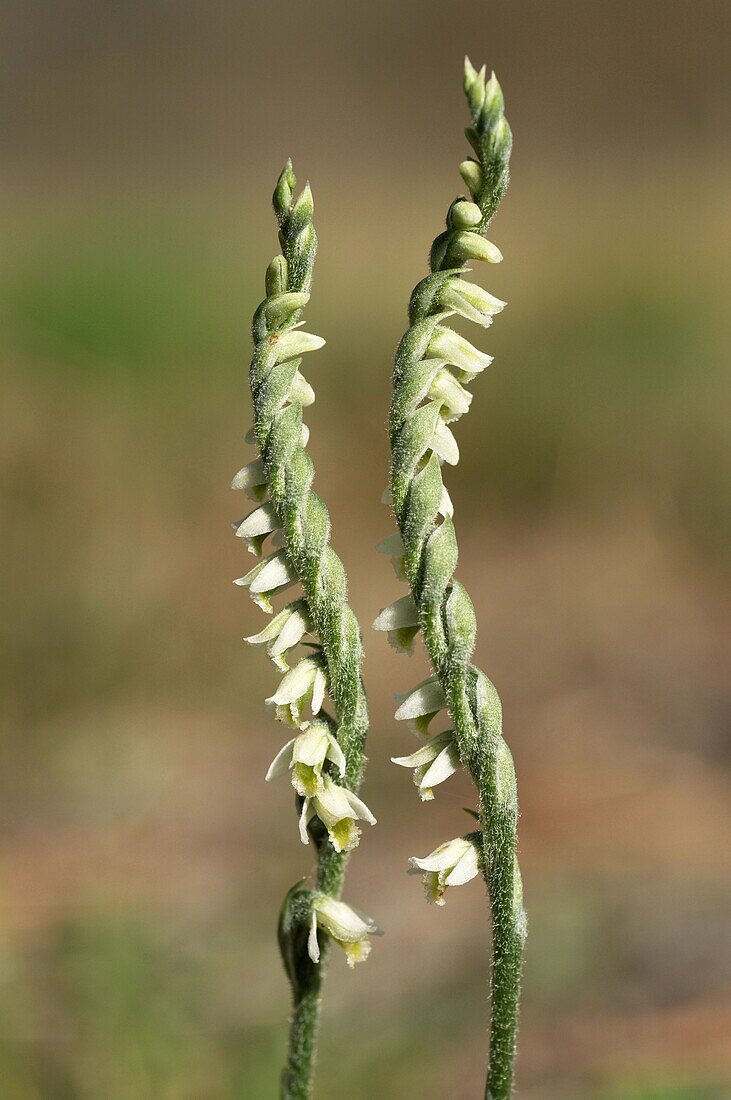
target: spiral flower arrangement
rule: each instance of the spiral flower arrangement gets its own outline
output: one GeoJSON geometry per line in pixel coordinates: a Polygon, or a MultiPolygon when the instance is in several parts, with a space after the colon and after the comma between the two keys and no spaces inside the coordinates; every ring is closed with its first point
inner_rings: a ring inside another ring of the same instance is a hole
{"type": "Polygon", "coordinates": [[[245,491],[256,506],[233,528],[259,561],[237,584],[247,589],[255,603],[272,617],[261,631],[245,640],[262,645],[284,677],[266,702],[275,708],[276,717],[295,733],[274,758],[266,779],[289,774],[295,792],[301,841],[314,844],[318,864],[313,888],[297,882],[285,897],[279,920],[279,946],[293,993],[289,1048],[282,1079],[282,1097],[303,1100],[311,1094],[325,955],[330,940],[343,948],[350,966],[367,957],[375,924],[340,900],[347,857],[359,840],[358,820],[375,824],[375,818],[358,796],[364,762],[363,749],[368,725],[367,706],[360,673],[362,654],[359,626],[347,600],[347,582],[343,564],[330,545],[330,518],[325,504],[311,488],[315,471],[306,447],[309,433],[303,421],[303,408],[314,402],[314,393],[300,370],[303,356],[325,344],[321,338],[300,329],[300,316],[309,299],[317,240],[312,222],[313,202],[309,184],[295,197],[295,175],[289,161],[278,179],[273,198],[281,250],[268,267],[265,280],[266,296],[253,315],[252,332],[254,347],[249,374],[255,425],[247,440],[258,445],[258,456],[235,475],[231,487],[245,491]],[[274,615],[271,599],[297,584],[302,593],[274,615]],[[290,668],[291,652],[302,645],[306,651],[290,668]],[[326,696],[332,701],[332,715],[325,708],[326,696]],[[261,557],[269,537],[271,553],[261,557]]]}
{"type": "Polygon", "coordinates": [[[494,685],[472,661],[477,624],[469,594],[454,576],[458,555],[452,504],[442,479],[442,466],[457,464],[460,453],[451,426],[468,411],[473,397],[468,387],[492,360],[452,328],[449,320],[456,315],[488,328],[505,303],[465,278],[470,261],[499,262],[502,254],[484,235],[507,186],[512,137],[504,112],[503,95],[494,74],[489,79],[465,60],[464,85],[473,123],[465,132],[475,154],[459,166],[470,197],[458,196],[449,207],[445,229],[432,243],[429,274],[416,285],[409,304],[409,327],[396,350],[390,418],[391,467],[390,496],[399,530],[379,547],[391,555],[398,575],[408,582],[411,593],[382,611],[375,623],[398,648],[410,650],[417,632],[421,631],[434,674],[403,697],[395,718],[411,722],[417,733],[427,738],[430,723],[444,712],[450,727],[427,740],[416,752],[393,760],[412,770],[422,800],[433,799],[433,788],[464,766],[475,784],[479,801],[479,830],[441,844],[427,858],[411,860],[414,871],[423,872],[428,899],[442,905],[447,888],[467,882],[481,871],[487,884],[492,920],[491,1007],[489,1063],[485,1095],[488,1100],[505,1100],[512,1092],[516,1042],[521,961],[526,925],[516,847],[518,808],[513,760],[503,736],[501,703],[494,685]]]}

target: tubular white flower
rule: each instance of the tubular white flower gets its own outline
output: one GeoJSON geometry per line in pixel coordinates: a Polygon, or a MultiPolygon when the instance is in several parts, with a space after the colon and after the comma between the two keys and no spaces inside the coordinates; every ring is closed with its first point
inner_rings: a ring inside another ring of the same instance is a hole
{"type": "Polygon", "coordinates": [[[324,776],[323,787],[312,796],[305,798],[302,808],[300,820],[300,836],[304,844],[310,843],[307,826],[316,815],[326,827],[331,844],[336,852],[349,851],[357,846],[361,832],[356,824],[356,820],[363,820],[372,825],[376,825],[376,819],[362,800],[350,790],[335,783],[329,776],[324,776]]]}
{"type": "Polygon", "coordinates": [[[447,283],[442,291],[440,300],[443,307],[479,324],[483,327],[489,327],[492,323],[493,317],[503,309],[507,303],[499,299],[480,286],[462,279],[452,279],[447,283]]]}
{"type": "Polygon", "coordinates": [[[424,858],[412,857],[409,861],[412,873],[422,873],[428,902],[442,906],[445,902],[444,895],[448,887],[464,884],[476,876],[481,869],[482,861],[481,833],[473,833],[468,835],[445,842],[424,858]]]}
{"type": "Polygon", "coordinates": [[[453,729],[439,734],[408,756],[391,758],[392,762],[401,766],[414,769],[414,782],[418,789],[422,801],[429,801],[434,799],[433,787],[443,782],[458,770],[460,766],[459,754],[453,729]]]}
{"type": "Polygon", "coordinates": [[[245,518],[233,524],[237,536],[246,541],[249,552],[257,556],[261,555],[263,542],[267,536],[278,529],[278,524],[273,507],[269,502],[255,509],[245,518]]]}
{"type": "Polygon", "coordinates": [[[492,363],[493,357],[479,350],[461,335],[446,327],[437,325],[428,347],[427,355],[440,357],[464,373],[463,381],[473,378],[492,363]]]}
{"type": "Polygon", "coordinates": [[[317,933],[318,927],[346,952],[347,965],[351,968],[368,957],[371,949],[367,936],[379,933],[378,928],[374,921],[340,900],[336,900],[323,894],[313,902],[310,931],[308,939],[308,955],[315,964],[321,959],[317,933]]]}
{"type": "Polygon", "coordinates": [[[441,414],[445,422],[452,422],[468,412],[472,399],[472,394],[462,386],[447,368],[442,368],[433,380],[428,392],[431,399],[439,401],[442,407],[441,414]]]}
{"type": "Polygon", "coordinates": [[[266,703],[275,706],[277,719],[295,728],[300,724],[302,712],[309,703],[314,717],[320,712],[328,685],[327,674],[320,656],[302,658],[296,666],[285,674],[274,694],[266,699],[266,703]]]}
{"type": "Polygon", "coordinates": [[[420,732],[424,732],[433,716],[446,707],[446,700],[443,689],[437,677],[431,677],[420,684],[405,696],[397,695],[396,697],[400,704],[395,714],[395,719],[399,721],[415,721],[420,732]]]}
{"type": "Polygon", "coordinates": [[[378,631],[387,631],[389,643],[396,649],[411,652],[413,647],[413,640],[418,630],[419,624],[418,610],[412,596],[408,594],[381,610],[373,624],[373,628],[378,631]]]}
{"type": "Polygon", "coordinates": [[[268,486],[262,460],[260,456],[240,469],[231,481],[231,489],[243,489],[251,499],[258,501],[262,500],[268,491],[268,486]]]}
{"type": "Polygon", "coordinates": [[[301,599],[289,604],[270,621],[264,629],[257,634],[244,638],[248,644],[267,644],[267,651],[275,666],[283,672],[288,671],[289,667],[286,658],[287,651],[297,645],[307,633],[311,632],[312,626],[306,601],[301,599]]]}
{"type": "Polygon", "coordinates": [[[345,759],[341,748],[326,722],[314,722],[308,724],[298,736],[287,743],[273,760],[266,775],[266,780],[270,781],[290,771],[292,784],[297,793],[305,798],[314,796],[325,785],[322,770],[327,760],[331,761],[342,775],[345,769],[345,759]]]}
{"type": "Polygon", "coordinates": [[[242,578],[235,579],[234,583],[242,587],[247,587],[254,602],[269,614],[273,613],[270,597],[274,591],[288,587],[297,582],[298,578],[288,559],[285,551],[278,551],[260,562],[242,578]]]}

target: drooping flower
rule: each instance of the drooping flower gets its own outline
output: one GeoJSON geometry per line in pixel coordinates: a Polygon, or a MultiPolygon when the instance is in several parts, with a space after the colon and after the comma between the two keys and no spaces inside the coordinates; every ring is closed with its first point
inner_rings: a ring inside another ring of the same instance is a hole
{"type": "Polygon", "coordinates": [[[419,617],[417,608],[413,598],[410,594],[399,599],[381,611],[373,624],[373,628],[378,631],[387,631],[389,643],[396,649],[411,652],[413,648],[413,640],[419,628],[419,617]]]}
{"type": "Polygon", "coordinates": [[[323,895],[314,901],[312,909],[310,931],[308,939],[308,955],[315,964],[320,961],[320,949],[318,941],[318,928],[325,933],[346,952],[347,965],[351,968],[368,957],[371,947],[367,937],[380,932],[372,919],[362,914],[342,901],[323,895]]]}
{"type": "Polygon", "coordinates": [[[299,643],[307,632],[311,632],[312,626],[306,601],[301,599],[289,604],[270,621],[260,633],[244,638],[248,644],[267,644],[267,652],[278,669],[283,672],[289,671],[286,655],[287,651],[299,643]]]}
{"type": "Polygon", "coordinates": [[[308,826],[314,817],[318,817],[326,827],[332,847],[338,852],[352,850],[357,846],[361,832],[356,824],[356,820],[363,820],[372,825],[376,825],[376,819],[362,800],[353,792],[335,783],[330,776],[325,776],[322,787],[313,795],[304,799],[300,819],[300,836],[304,844],[309,843],[308,826]]]}
{"type": "Polygon", "coordinates": [[[446,707],[446,700],[442,686],[437,677],[431,677],[418,685],[409,693],[405,695],[397,695],[400,705],[395,714],[395,720],[400,721],[404,720],[409,722],[418,734],[426,736],[429,724],[436,714],[446,707]]]}
{"type": "Polygon", "coordinates": [[[303,711],[309,703],[313,716],[317,716],[322,708],[325,693],[328,688],[327,673],[323,656],[319,653],[301,659],[294,668],[286,672],[274,694],[266,699],[266,703],[275,706],[277,719],[295,728],[299,727],[303,711]]]}
{"type": "Polygon", "coordinates": [[[342,775],[345,769],[345,759],[341,748],[327,723],[317,721],[308,724],[299,735],[288,742],[275,757],[266,775],[267,782],[290,771],[292,784],[298,794],[305,798],[312,798],[325,785],[322,770],[327,760],[331,761],[342,775]]]}
{"type": "Polygon", "coordinates": [[[263,610],[270,615],[273,611],[270,598],[273,592],[290,586],[299,580],[296,572],[289,561],[285,551],[281,550],[261,560],[243,577],[236,579],[234,583],[242,587],[247,587],[254,602],[263,610]]]}
{"type": "Polygon", "coordinates": [[[444,897],[447,887],[463,884],[475,877],[481,869],[482,861],[482,843],[481,834],[477,832],[445,842],[424,858],[412,857],[409,861],[411,865],[411,873],[422,873],[428,902],[442,906],[445,902],[444,897]]]}
{"type": "Polygon", "coordinates": [[[405,767],[414,769],[414,782],[418,789],[422,802],[434,799],[433,787],[443,782],[459,769],[460,761],[454,730],[449,730],[437,735],[410,755],[402,757],[391,758],[393,763],[405,767]]]}

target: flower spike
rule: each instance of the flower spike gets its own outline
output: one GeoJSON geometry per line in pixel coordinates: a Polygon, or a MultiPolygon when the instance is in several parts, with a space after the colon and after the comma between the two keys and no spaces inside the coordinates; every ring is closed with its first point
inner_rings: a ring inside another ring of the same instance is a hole
{"type": "Polygon", "coordinates": [[[395,719],[409,721],[422,736],[437,713],[447,710],[451,727],[408,756],[394,758],[394,763],[411,768],[422,800],[433,798],[433,787],[464,765],[478,790],[480,832],[448,842],[423,859],[412,859],[412,868],[424,873],[429,899],[443,905],[445,888],[469,880],[481,870],[488,888],[493,927],[490,1055],[486,1095],[493,1100],[508,1100],[512,1092],[517,1028],[521,958],[526,926],[516,854],[517,800],[512,759],[503,738],[500,700],[493,685],[472,662],[476,631],[475,614],[468,594],[454,576],[458,553],[452,506],[442,480],[443,468],[459,463],[459,447],[453,431],[472,404],[471,386],[493,359],[452,328],[455,315],[487,329],[507,303],[469,280],[469,263],[500,263],[503,254],[485,235],[507,186],[512,137],[498,80],[465,60],[464,84],[472,122],[465,132],[474,153],[459,166],[469,194],[459,196],[449,205],[445,229],[435,238],[430,253],[430,271],[413,290],[408,309],[410,327],[401,339],[395,355],[389,426],[392,462],[388,499],[395,513],[400,541],[391,536],[385,543],[409,586],[411,594],[383,611],[374,624],[403,648],[420,627],[434,674],[401,700],[395,719]]]}
{"type": "Polygon", "coordinates": [[[353,912],[339,901],[348,853],[358,842],[357,820],[376,821],[358,795],[364,763],[363,749],[368,726],[367,705],[360,674],[362,651],[359,625],[347,601],[347,584],[343,564],[330,545],[330,518],[325,504],[312,490],[314,468],[306,448],[309,435],[302,412],[316,397],[301,368],[325,342],[302,328],[301,313],[309,301],[317,240],[312,221],[314,200],[308,184],[297,194],[293,165],[288,161],[276,184],[273,198],[281,251],[269,264],[265,278],[266,297],[255,311],[252,324],[253,350],[249,373],[255,423],[247,438],[259,451],[233,478],[232,488],[242,489],[258,506],[234,525],[238,538],[259,558],[268,539],[269,553],[237,582],[272,619],[263,629],[245,639],[252,645],[262,644],[284,677],[266,701],[276,708],[276,717],[297,731],[276,756],[266,775],[268,780],[288,772],[297,795],[302,840],[313,841],[318,863],[313,889],[298,883],[288,892],[280,914],[279,945],[294,997],[289,1053],[282,1080],[282,1096],[293,1100],[311,1094],[323,970],[319,965],[318,927],[347,950],[349,964],[367,956],[372,922],[349,916],[353,912]],[[275,615],[271,600],[296,583],[302,593],[275,615]],[[309,636],[313,646],[290,668],[289,654],[309,636]],[[331,718],[323,708],[328,694],[334,713],[331,718]],[[310,928],[315,923],[314,950],[310,928]]]}

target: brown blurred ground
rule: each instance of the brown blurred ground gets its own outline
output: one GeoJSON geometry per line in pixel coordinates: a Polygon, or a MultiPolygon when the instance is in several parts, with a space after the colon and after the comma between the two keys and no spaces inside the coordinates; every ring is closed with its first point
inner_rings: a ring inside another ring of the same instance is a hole
{"type": "Polygon", "coordinates": [[[329,341],[308,367],[319,399],[308,413],[314,459],[365,636],[373,719],[365,797],[380,819],[352,860],[346,893],[386,929],[367,965],[352,974],[335,958],[329,977],[318,1096],[471,1098],[480,1095],[485,1043],[485,901],[477,884],[453,892],[444,911],[428,910],[405,859],[463,830],[470,789],[457,778],[421,807],[407,775],[387,764],[411,736],[394,727],[391,695],[421,679],[424,657],[399,658],[366,626],[402,590],[371,548],[392,526],[379,498],[385,479],[389,362],[429,243],[458,184],[465,115],[459,84],[462,53],[497,68],[516,136],[513,183],[493,228],[506,262],[490,272],[490,288],[511,303],[484,344],[496,357],[459,432],[462,462],[449,477],[461,544],[460,576],[474,594],[480,625],[478,657],[500,688],[522,793],[521,853],[530,918],[518,1095],[545,1100],[720,1100],[730,1094],[729,788],[728,351],[729,153],[725,53],[730,13],[726,3],[568,4],[322,3],[8,4],[4,12],[5,148],[0,186],[3,395],[0,429],[5,565],[0,626],[4,711],[0,783],[3,849],[0,925],[0,1077],[9,1100],[274,1098],[288,1001],[272,931],[282,893],[308,868],[286,787],[265,788],[261,778],[282,737],[261,703],[276,674],[239,639],[256,628],[258,612],[228,584],[243,562],[227,525],[241,506],[226,484],[245,459],[247,328],[276,239],[268,194],[286,155],[314,185],[321,249],[308,326],[329,341]]]}

